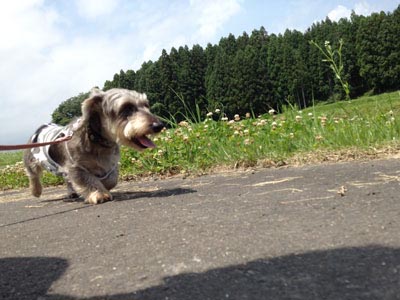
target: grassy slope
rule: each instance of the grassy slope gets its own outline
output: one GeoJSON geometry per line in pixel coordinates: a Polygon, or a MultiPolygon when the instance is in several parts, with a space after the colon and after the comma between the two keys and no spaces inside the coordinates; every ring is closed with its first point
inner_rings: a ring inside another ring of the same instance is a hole
{"type": "Polygon", "coordinates": [[[349,113],[356,114],[364,116],[375,116],[380,113],[385,112],[393,111],[394,115],[399,116],[400,114],[400,91],[388,93],[372,96],[366,96],[356,99],[349,101],[343,101],[335,103],[328,103],[324,102],[316,105],[312,107],[306,109],[305,112],[311,112],[315,111],[315,113],[320,114],[328,114],[332,116],[341,116],[348,111],[349,113]]]}
{"type": "Polygon", "coordinates": [[[394,92],[371,97],[365,97],[355,100],[330,104],[320,104],[300,112],[295,108],[287,108],[283,114],[273,116],[265,115],[257,119],[247,119],[232,123],[207,121],[199,124],[187,124],[162,134],[157,141],[159,150],[147,151],[140,154],[124,149],[122,159],[122,173],[128,176],[145,172],[170,173],[202,171],[222,166],[234,167],[238,166],[273,165],[287,164],[295,157],[303,156],[312,161],[326,159],[325,154],[320,158],[320,153],[335,152],[352,152],[354,157],[358,157],[363,154],[370,154],[379,148],[397,147],[400,134],[400,121],[396,118],[400,112],[400,92],[394,92]]]}

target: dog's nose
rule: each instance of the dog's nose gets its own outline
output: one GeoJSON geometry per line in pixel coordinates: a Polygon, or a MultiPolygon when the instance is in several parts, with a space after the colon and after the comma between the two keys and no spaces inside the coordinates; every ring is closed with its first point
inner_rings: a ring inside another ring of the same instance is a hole
{"type": "Polygon", "coordinates": [[[164,124],[161,122],[154,122],[151,126],[151,128],[154,133],[158,133],[159,132],[164,128],[164,124]]]}

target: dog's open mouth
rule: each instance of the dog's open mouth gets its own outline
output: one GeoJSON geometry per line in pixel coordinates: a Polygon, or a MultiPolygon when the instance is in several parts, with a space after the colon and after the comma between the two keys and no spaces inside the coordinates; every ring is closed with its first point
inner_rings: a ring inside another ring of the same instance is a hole
{"type": "Polygon", "coordinates": [[[156,146],[148,137],[144,135],[145,136],[133,137],[131,140],[132,142],[138,146],[143,149],[150,148],[155,148],[156,146]]]}

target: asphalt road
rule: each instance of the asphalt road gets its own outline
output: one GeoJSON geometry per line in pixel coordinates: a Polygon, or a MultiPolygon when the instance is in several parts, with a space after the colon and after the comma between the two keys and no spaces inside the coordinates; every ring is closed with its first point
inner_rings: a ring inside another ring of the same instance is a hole
{"type": "Polygon", "coordinates": [[[400,159],[389,159],[364,162],[356,162],[226,173],[195,178],[126,183],[122,183],[114,194],[115,201],[92,207],[81,202],[66,202],[62,200],[64,187],[47,189],[43,198],[37,199],[27,196],[26,191],[14,191],[0,194],[0,299],[187,299],[191,300],[222,299],[400,299],[400,159]]]}

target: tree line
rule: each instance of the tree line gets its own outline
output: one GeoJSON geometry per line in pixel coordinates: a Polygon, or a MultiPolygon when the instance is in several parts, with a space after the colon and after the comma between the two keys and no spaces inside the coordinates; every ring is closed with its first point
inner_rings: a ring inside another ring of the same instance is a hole
{"type": "MultiPolygon", "coordinates": [[[[205,112],[220,108],[228,116],[250,112],[256,115],[264,113],[272,108],[279,110],[282,105],[288,104],[306,107],[316,101],[339,100],[344,98],[343,89],[329,66],[324,62],[318,49],[309,43],[312,40],[323,46],[326,40],[334,47],[338,47],[339,39],[343,41],[342,55],[344,68],[342,77],[350,84],[350,97],[356,97],[366,93],[380,93],[400,89],[400,5],[392,13],[379,12],[366,17],[352,13],[350,19],[342,19],[336,22],[327,18],[323,21],[315,23],[303,33],[296,30],[287,30],[282,34],[270,34],[262,27],[258,30],[253,30],[250,35],[245,32],[237,37],[231,34],[222,38],[217,45],[208,44],[206,48],[195,44],[190,50],[188,46],[171,49],[169,53],[164,49],[157,61],[144,62],[139,70],[122,70],[104,83],[104,91],[115,87],[131,89],[146,93],[152,105],[152,111],[162,117],[169,118],[173,117],[178,121],[183,118],[186,110],[205,112]]],[[[60,124],[66,124],[72,117],[80,114],[80,103],[87,97],[87,93],[82,93],[63,102],[53,113],[53,121],[60,124]]]]}

